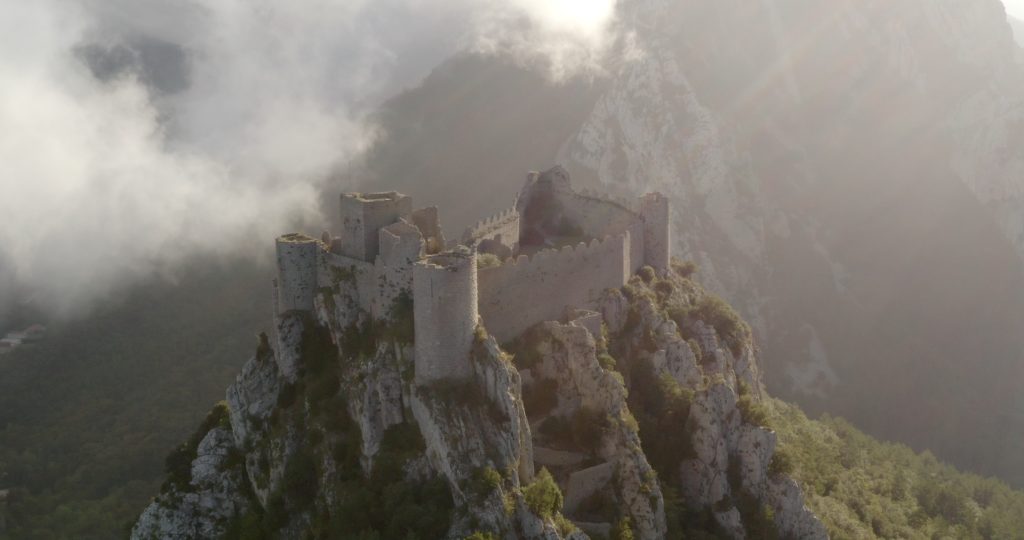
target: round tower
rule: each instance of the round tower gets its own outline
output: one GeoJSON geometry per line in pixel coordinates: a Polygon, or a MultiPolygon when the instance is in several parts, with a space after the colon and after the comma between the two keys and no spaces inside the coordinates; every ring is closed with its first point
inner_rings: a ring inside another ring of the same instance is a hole
{"type": "Polygon", "coordinates": [[[319,242],[315,239],[299,233],[294,233],[279,237],[276,241],[277,274],[277,313],[293,310],[313,311],[314,307],[314,299],[317,289],[318,254],[321,250],[319,242]]]}
{"type": "Polygon", "coordinates": [[[415,377],[417,384],[426,384],[442,380],[470,378],[473,374],[470,353],[478,320],[477,274],[475,253],[462,246],[454,250],[425,258],[415,263],[413,271],[413,283],[415,334],[415,377]]]}

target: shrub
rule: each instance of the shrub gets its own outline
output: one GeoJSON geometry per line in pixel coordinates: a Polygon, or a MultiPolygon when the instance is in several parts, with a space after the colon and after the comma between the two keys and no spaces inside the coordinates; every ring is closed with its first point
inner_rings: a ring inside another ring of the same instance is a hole
{"type": "Polygon", "coordinates": [[[470,485],[470,491],[479,498],[483,498],[489,495],[495,491],[501,486],[502,480],[500,473],[492,467],[480,467],[475,470],[470,485]]]}
{"type": "Polygon", "coordinates": [[[523,493],[526,505],[536,514],[545,519],[550,518],[562,509],[563,497],[556,483],[546,468],[542,468],[533,481],[523,489],[523,493]]]}
{"type": "Polygon", "coordinates": [[[650,266],[644,266],[639,270],[638,274],[643,281],[647,284],[651,284],[656,278],[656,273],[654,269],[650,266]]]}
{"type": "Polygon", "coordinates": [[[697,265],[691,261],[683,261],[673,257],[670,263],[671,269],[679,276],[685,278],[690,278],[697,270],[697,265]]]}
{"type": "Polygon", "coordinates": [[[598,354],[598,361],[602,368],[609,371],[616,371],[616,361],[610,354],[606,353],[598,354]]]}
{"type": "Polygon", "coordinates": [[[770,416],[766,407],[761,403],[755,401],[750,394],[740,395],[736,405],[739,408],[743,421],[748,424],[766,428],[770,427],[770,416]]]}
{"type": "Polygon", "coordinates": [[[631,521],[629,517],[622,517],[615,525],[611,533],[611,540],[634,540],[634,535],[631,524],[631,521]]]}
{"type": "Polygon", "coordinates": [[[787,448],[783,447],[777,447],[770,461],[768,471],[771,476],[782,475],[788,475],[792,473],[795,465],[795,461],[793,456],[787,448]]]}
{"type": "Polygon", "coordinates": [[[492,532],[486,532],[476,531],[470,535],[465,537],[464,540],[499,540],[492,532]]]}
{"type": "Polygon", "coordinates": [[[478,269],[483,269],[501,266],[502,262],[498,256],[490,253],[477,254],[476,264],[478,269]]]}
{"type": "Polygon", "coordinates": [[[739,354],[742,346],[750,337],[750,329],[730,305],[720,298],[711,294],[706,294],[698,302],[694,310],[694,315],[713,326],[717,332],[726,342],[734,355],[739,354]]]}

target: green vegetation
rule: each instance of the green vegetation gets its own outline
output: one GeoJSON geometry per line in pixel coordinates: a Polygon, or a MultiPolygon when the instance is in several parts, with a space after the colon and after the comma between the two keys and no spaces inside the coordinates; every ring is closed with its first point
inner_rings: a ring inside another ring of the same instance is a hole
{"type": "Polygon", "coordinates": [[[482,499],[499,489],[502,484],[502,478],[499,472],[492,467],[481,467],[474,471],[469,491],[478,498],[482,499]]]}
{"type": "Polygon", "coordinates": [[[670,266],[674,273],[683,278],[690,279],[697,271],[697,265],[691,261],[683,261],[677,258],[673,257],[670,262],[670,266]]]}
{"type": "Polygon", "coordinates": [[[542,468],[531,483],[522,489],[526,505],[535,513],[545,519],[550,518],[560,512],[563,504],[563,497],[556,483],[546,468],[542,468]]]}
{"type": "Polygon", "coordinates": [[[804,486],[808,505],[823,521],[835,538],[882,537],[919,538],[1024,539],[1024,493],[1012,490],[1004,482],[963,473],[937,461],[928,451],[918,454],[903,445],[880,442],[862,433],[843,420],[826,416],[817,421],[810,420],[796,407],[773,399],[769,408],[771,423],[778,432],[787,465],[772,463],[773,468],[792,468],[792,476],[804,486]]]}
{"type": "Polygon", "coordinates": [[[492,268],[501,266],[502,262],[498,256],[490,253],[482,253],[477,255],[476,263],[478,269],[492,268]]]}
{"type": "Polygon", "coordinates": [[[204,262],[183,267],[181,285],[151,284],[138,287],[76,321],[51,324],[47,340],[0,357],[0,489],[12,488],[5,538],[23,540],[60,538],[91,539],[121,538],[163,483],[166,454],[190,436],[214,403],[220,399],[256,346],[255,332],[269,327],[269,270],[246,260],[226,266],[204,262]]]}

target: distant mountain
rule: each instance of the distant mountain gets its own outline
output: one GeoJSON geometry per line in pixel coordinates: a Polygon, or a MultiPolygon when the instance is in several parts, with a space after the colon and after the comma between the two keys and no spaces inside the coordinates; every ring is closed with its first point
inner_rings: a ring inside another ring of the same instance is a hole
{"type": "Polygon", "coordinates": [[[1016,40],[1019,45],[1024,46],[1024,20],[1023,20],[1010,16],[1008,19],[1016,40]]]}
{"type": "Polygon", "coordinates": [[[521,185],[522,163],[566,163],[575,180],[632,196],[655,188],[672,196],[675,212],[675,251],[699,263],[702,279],[744,311],[760,337],[769,389],[812,410],[842,414],[874,434],[930,449],[964,467],[1024,484],[1024,335],[1024,151],[1024,69],[999,0],[937,3],[923,0],[895,3],[848,0],[824,3],[789,0],[767,3],[701,0],[678,2],[635,0],[621,3],[622,53],[604,77],[554,87],[527,70],[494,58],[459,57],[439,68],[420,86],[389,103],[381,113],[387,133],[358,174],[367,186],[399,186],[425,202],[452,200],[474,205],[474,215],[503,206],[521,185]]]}

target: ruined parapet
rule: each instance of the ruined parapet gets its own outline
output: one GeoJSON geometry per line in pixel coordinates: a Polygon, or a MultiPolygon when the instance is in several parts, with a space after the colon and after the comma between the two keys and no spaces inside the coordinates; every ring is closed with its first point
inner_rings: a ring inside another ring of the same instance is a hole
{"type": "Polygon", "coordinates": [[[422,235],[425,245],[424,247],[426,254],[434,254],[438,253],[444,249],[446,242],[441,225],[437,207],[427,207],[413,211],[411,216],[412,224],[418,228],[422,235]]]}
{"type": "Polygon", "coordinates": [[[373,300],[371,306],[371,315],[378,320],[389,315],[396,300],[403,293],[411,294],[413,283],[413,264],[422,257],[424,249],[424,239],[419,229],[406,221],[401,220],[380,230],[380,253],[374,266],[375,281],[373,285],[373,300]]]}
{"type": "Polygon", "coordinates": [[[640,198],[641,217],[644,224],[644,263],[660,271],[664,271],[669,268],[670,250],[670,207],[668,197],[656,192],[645,195],[640,198]]]}
{"type": "Polygon", "coordinates": [[[478,247],[487,241],[494,242],[506,247],[512,253],[517,252],[519,246],[520,224],[520,214],[514,207],[479,222],[466,229],[462,236],[462,244],[471,247],[478,247]]]}
{"type": "Polygon", "coordinates": [[[279,237],[276,242],[277,276],[276,309],[278,314],[293,310],[313,311],[314,306],[314,298],[317,291],[317,278],[320,254],[322,251],[321,244],[315,239],[299,233],[294,233],[279,237]]]}
{"type": "Polygon", "coordinates": [[[373,263],[379,251],[379,240],[378,231],[382,228],[397,222],[400,218],[409,217],[412,212],[412,198],[396,192],[384,193],[346,193],[341,195],[340,202],[341,232],[341,255],[373,263]]]}
{"type": "Polygon", "coordinates": [[[475,253],[464,247],[429,257],[414,264],[413,276],[415,335],[415,379],[418,384],[427,384],[441,380],[470,378],[473,373],[470,356],[478,319],[477,274],[475,253]]]}

